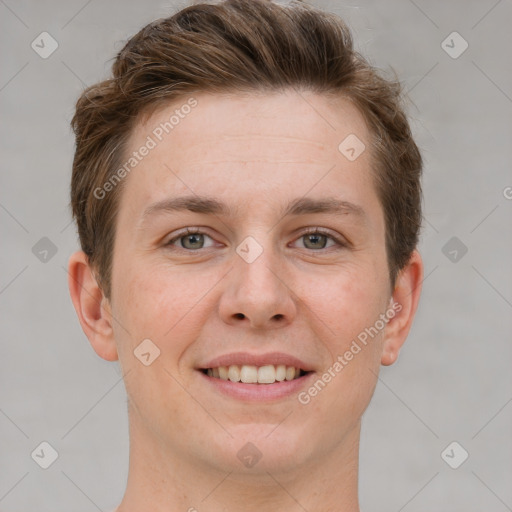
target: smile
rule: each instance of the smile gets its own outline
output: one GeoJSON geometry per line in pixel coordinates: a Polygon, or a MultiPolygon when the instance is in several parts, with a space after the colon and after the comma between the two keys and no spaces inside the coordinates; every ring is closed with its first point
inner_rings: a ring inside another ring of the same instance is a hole
{"type": "Polygon", "coordinates": [[[262,366],[246,365],[234,365],[203,369],[202,371],[209,377],[220,379],[225,381],[240,382],[247,384],[273,384],[277,382],[290,381],[297,379],[307,374],[308,372],[297,367],[280,364],[278,365],[266,365],[262,366]]]}

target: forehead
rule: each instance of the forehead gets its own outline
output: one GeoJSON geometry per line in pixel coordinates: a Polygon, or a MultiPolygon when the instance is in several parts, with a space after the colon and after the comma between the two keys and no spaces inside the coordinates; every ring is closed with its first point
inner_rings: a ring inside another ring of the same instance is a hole
{"type": "Polygon", "coordinates": [[[332,188],[339,185],[339,191],[346,200],[357,203],[372,186],[369,151],[363,151],[356,160],[351,161],[340,150],[340,144],[354,135],[361,144],[369,145],[369,134],[363,118],[354,105],[346,99],[314,94],[310,92],[287,91],[278,93],[227,94],[215,95],[204,93],[182,97],[163,107],[135,126],[129,140],[129,153],[136,151],[149,143],[152,147],[129,174],[122,201],[131,205],[131,209],[142,215],[149,202],[162,201],[171,196],[192,194],[232,198],[237,196],[238,204],[231,205],[237,209],[250,197],[264,198],[271,202],[276,199],[285,201],[310,192],[331,196],[337,192],[332,188]],[[280,191],[277,197],[270,197],[272,192],[280,191]]]}
{"type": "MultiPolygon", "coordinates": [[[[273,161],[277,161],[275,151],[277,145],[290,158],[290,149],[302,163],[306,153],[311,157],[320,156],[322,161],[327,157],[336,158],[339,152],[338,145],[347,135],[354,134],[361,140],[368,139],[367,127],[357,108],[346,98],[315,94],[311,92],[286,90],[281,92],[265,93],[261,92],[221,94],[198,94],[182,97],[159,109],[134,127],[129,142],[129,147],[136,147],[150,135],[158,145],[171,146],[178,150],[177,156],[191,162],[203,156],[202,152],[206,146],[210,156],[220,154],[228,160],[231,153],[225,154],[226,148],[240,149],[240,140],[249,157],[252,148],[257,147],[262,159],[269,154],[273,161]],[[185,140],[187,144],[179,144],[185,140]]],[[[235,159],[241,156],[236,152],[235,159]]]]}

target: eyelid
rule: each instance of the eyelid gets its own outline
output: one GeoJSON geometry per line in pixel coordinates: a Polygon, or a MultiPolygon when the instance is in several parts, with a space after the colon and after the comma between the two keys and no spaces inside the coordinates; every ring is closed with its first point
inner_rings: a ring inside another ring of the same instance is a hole
{"type": "Polygon", "coordinates": [[[318,233],[322,235],[326,236],[332,239],[335,243],[337,247],[333,246],[329,248],[320,249],[316,251],[312,250],[310,251],[316,253],[320,253],[329,249],[346,248],[350,246],[349,242],[344,238],[327,228],[317,226],[315,227],[307,227],[302,229],[297,235],[297,239],[309,234],[314,234],[318,233]]]}
{"type": "MultiPolygon", "coordinates": [[[[328,229],[317,226],[312,227],[310,226],[302,229],[295,236],[294,241],[309,234],[314,234],[318,233],[332,239],[336,245],[329,248],[315,250],[311,250],[311,252],[320,253],[329,249],[338,248],[345,248],[350,246],[350,244],[345,238],[338,235],[328,229]]],[[[214,238],[206,232],[206,228],[198,227],[187,227],[174,234],[172,238],[167,241],[164,245],[167,247],[171,247],[178,251],[191,254],[202,252],[204,252],[205,248],[197,249],[185,249],[181,247],[173,247],[173,243],[186,236],[192,234],[198,234],[205,235],[214,240],[214,238]]]]}
{"type": "Polygon", "coordinates": [[[192,254],[200,252],[205,250],[204,248],[200,249],[185,249],[181,247],[173,247],[172,244],[178,241],[182,238],[188,235],[195,234],[200,234],[205,235],[214,240],[213,236],[209,235],[206,231],[206,228],[198,227],[187,227],[177,232],[166,242],[164,244],[165,247],[171,247],[175,250],[192,254]]]}

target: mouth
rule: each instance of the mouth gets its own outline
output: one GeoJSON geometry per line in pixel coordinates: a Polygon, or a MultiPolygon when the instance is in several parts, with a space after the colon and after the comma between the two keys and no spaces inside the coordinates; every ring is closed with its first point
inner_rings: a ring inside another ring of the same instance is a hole
{"type": "Polygon", "coordinates": [[[205,393],[212,391],[218,396],[223,396],[243,402],[275,403],[281,400],[290,400],[315,379],[317,364],[306,362],[308,359],[301,360],[293,355],[282,352],[255,353],[245,352],[237,352],[218,356],[213,359],[201,363],[195,368],[202,381],[206,384],[205,393]]]}
{"type": "Polygon", "coordinates": [[[203,368],[199,370],[210,378],[239,383],[259,385],[269,385],[281,382],[297,380],[313,372],[293,366],[288,366],[283,364],[275,365],[262,365],[264,366],[246,365],[237,365],[221,366],[210,368],[203,368]]]}

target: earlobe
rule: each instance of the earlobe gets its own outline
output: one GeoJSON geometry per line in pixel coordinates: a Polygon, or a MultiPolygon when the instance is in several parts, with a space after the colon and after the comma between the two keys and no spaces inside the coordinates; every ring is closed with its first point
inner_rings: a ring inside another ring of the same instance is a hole
{"type": "Polygon", "coordinates": [[[381,359],[381,364],[387,366],[392,364],[397,360],[400,350],[406,339],[412,325],[419,301],[422,286],[423,276],[423,263],[419,253],[416,249],[412,254],[407,265],[399,272],[389,306],[391,314],[387,315],[390,319],[385,328],[381,359]]]}
{"type": "Polygon", "coordinates": [[[112,317],[108,300],[104,295],[89,264],[87,256],[83,251],[77,251],[70,257],[68,265],[68,284],[71,298],[81,326],[96,353],[102,358],[109,361],[116,361],[118,357],[112,325],[112,317]]]}

